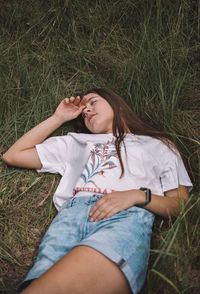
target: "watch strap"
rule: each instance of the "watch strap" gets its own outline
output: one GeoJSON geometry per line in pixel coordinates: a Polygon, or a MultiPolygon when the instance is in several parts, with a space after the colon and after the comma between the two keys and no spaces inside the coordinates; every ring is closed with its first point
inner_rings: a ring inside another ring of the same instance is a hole
{"type": "Polygon", "coordinates": [[[151,200],[151,190],[145,187],[142,187],[138,190],[141,190],[145,192],[145,201],[142,203],[140,203],[137,205],[142,207],[147,205],[151,200]]]}

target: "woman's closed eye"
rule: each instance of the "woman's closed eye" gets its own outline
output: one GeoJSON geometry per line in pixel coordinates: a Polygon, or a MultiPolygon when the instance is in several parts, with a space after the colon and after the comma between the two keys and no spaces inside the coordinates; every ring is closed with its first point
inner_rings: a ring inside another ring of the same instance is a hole
{"type": "Polygon", "coordinates": [[[93,105],[96,101],[97,103],[97,100],[93,100],[90,104],[93,105]]]}

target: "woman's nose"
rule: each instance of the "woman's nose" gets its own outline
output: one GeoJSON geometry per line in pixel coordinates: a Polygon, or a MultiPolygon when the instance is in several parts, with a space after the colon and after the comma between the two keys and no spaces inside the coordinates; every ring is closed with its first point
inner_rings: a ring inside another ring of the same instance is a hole
{"type": "Polygon", "coordinates": [[[87,113],[91,112],[91,107],[92,106],[88,105],[84,108],[83,113],[87,113]]]}
{"type": "Polygon", "coordinates": [[[91,110],[91,106],[88,107],[87,105],[82,112],[83,119],[85,116],[86,114],[86,116],[90,114],[91,110]]]}

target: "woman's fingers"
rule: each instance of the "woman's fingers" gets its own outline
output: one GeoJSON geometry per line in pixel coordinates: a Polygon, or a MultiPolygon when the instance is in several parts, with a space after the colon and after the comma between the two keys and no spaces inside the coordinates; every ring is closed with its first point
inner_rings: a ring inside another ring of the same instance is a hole
{"type": "Polygon", "coordinates": [[[75,98],[75,97],[72,96],[69,98],[70,102],[74,102],[75,98]]]}
{"type": "Polygon", "coordinates": [[[67,104],[68,102],[69,104],[69,98],[65,98],[64,100],[63,98],[63,102],[67,104]]]}
{"type": "Polygon", "coordinates": [[[82,106],[83,105],[87,105],[86,104],[88,100],[88,99],[85,95],[81,101],[82,106]]]}
{"type": "Polygon", "coordinates": [[[102,211],[97,213],[97,212],[91,215],[90,217],[90,221],[97,221],[103,219],[108,218],[115,214],[116,212],[117,211],[113,208],[108,209],[108,208],[102,211]]]}
{"type": "Polygon", "coordinates": [[[72,96],[69,98],[65,98],[64,101],[66,104],[71,103],[72,103],[77,106],[78,104],[79,106],[80,100],[80,96],[75,96],[77,97],[72,96]]]}
{"type": "Polygon", "coordinates": [[[72,96],[71,97],[63,99],[63,103],[67,106],[69,105],[69,109],[78,115],[82,113],[82,112],[85,107],[85,105],[81,103],[81,99],[80,96],[75,96],[77,97],[72,96]]]}
{"type": "MultiPolygon", "coordinates": [[[[80,101],[80,96],[76,96],[74,100],[74,104],[77,105],[79,105],[80,101]]],[[[73,96],[73,98],[74,98],[74,97],[73,96]]]]}

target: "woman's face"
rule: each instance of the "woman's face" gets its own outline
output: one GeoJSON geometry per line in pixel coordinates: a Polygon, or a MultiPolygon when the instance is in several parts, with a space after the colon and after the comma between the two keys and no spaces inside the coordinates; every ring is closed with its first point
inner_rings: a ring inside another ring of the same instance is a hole
{"type": "Polygon", "coordinates": [[[99,134],[108,133],[112,133],[112,126],[113,122],[114,114],[113,110],[108,102],[102,97],[95,93],[90,93],[84,96],[82,101],[85,105],[85,107],[82,112],[82,115],[84,119],[84,122],[87,128],[93,133],[99,134]]]}

